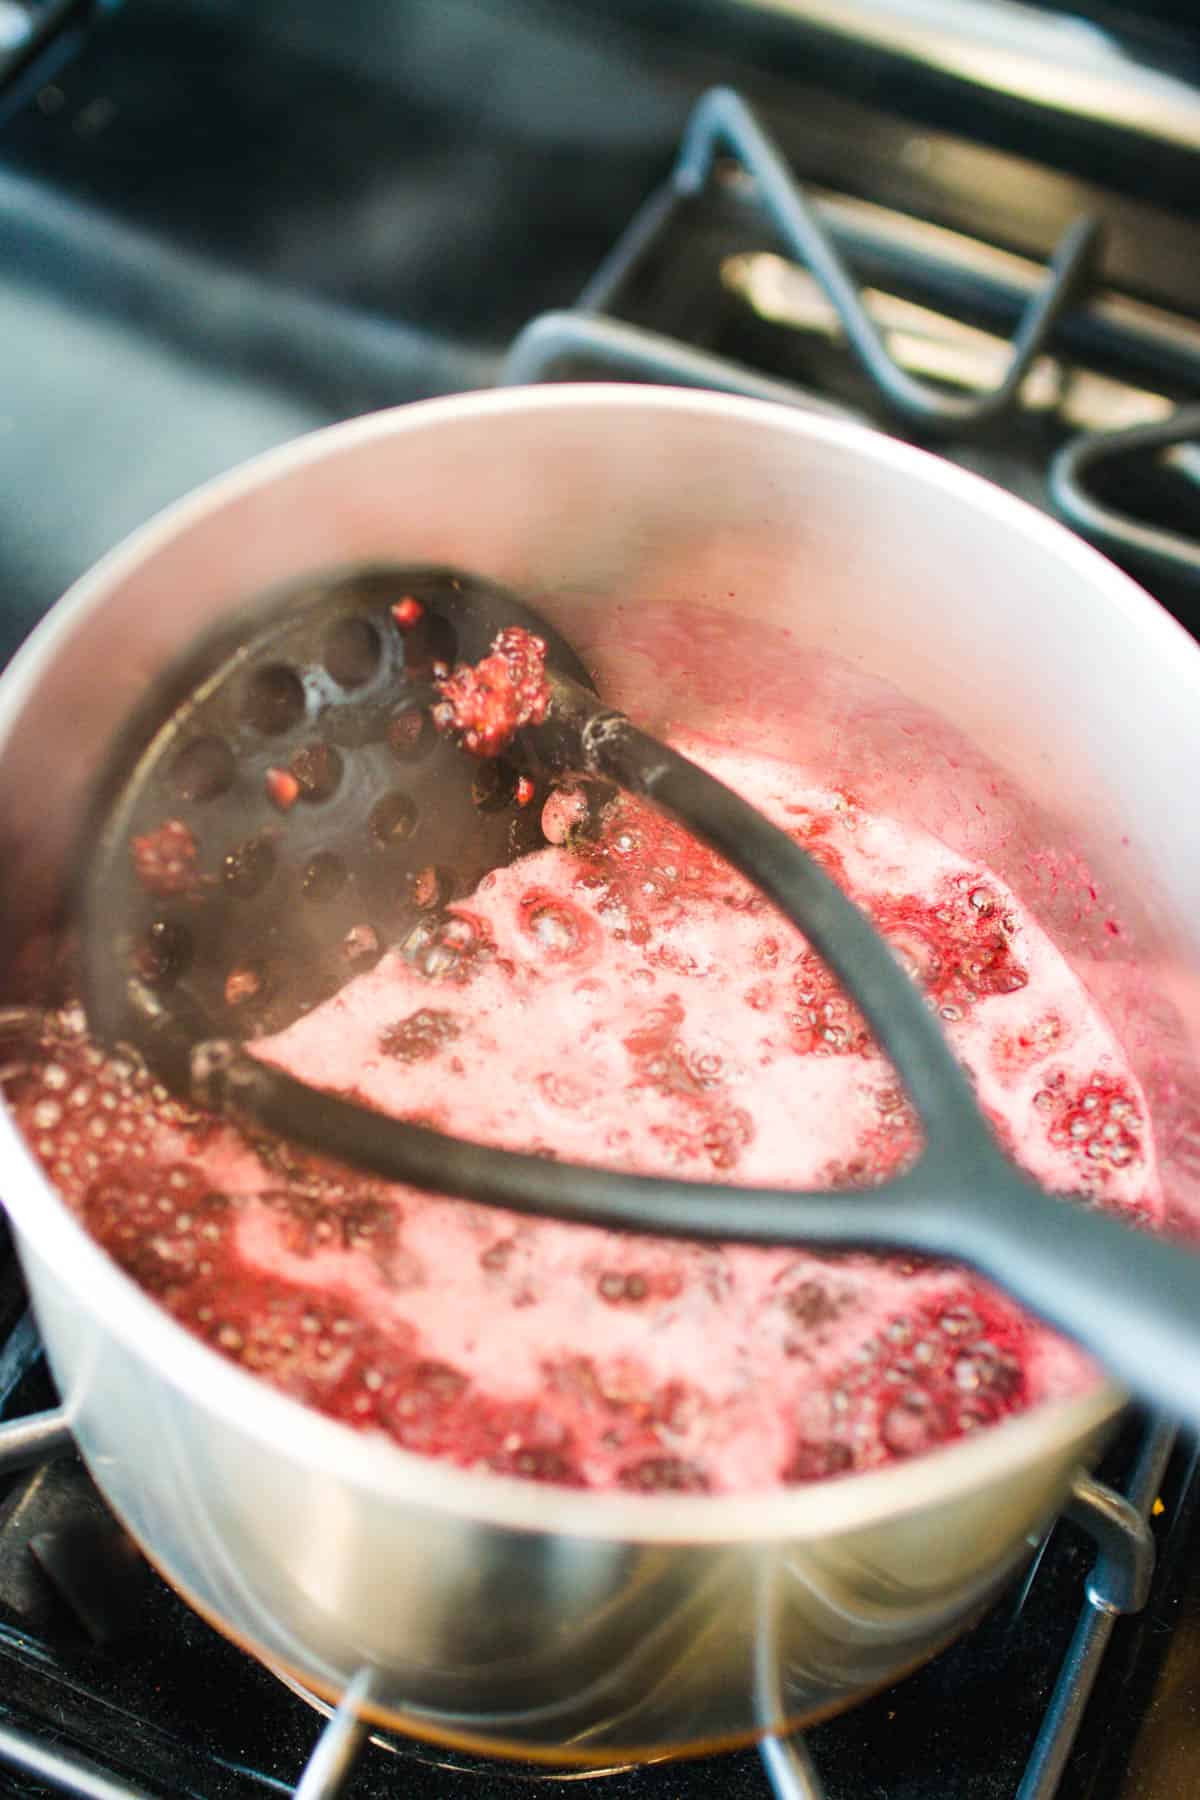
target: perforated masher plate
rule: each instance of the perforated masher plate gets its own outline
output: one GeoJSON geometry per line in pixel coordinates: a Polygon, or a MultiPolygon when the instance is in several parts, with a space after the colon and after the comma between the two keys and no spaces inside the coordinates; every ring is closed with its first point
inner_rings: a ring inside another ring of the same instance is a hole
{"type": "MultiPolygon", "coordinates": [[[[231,617],[165,676],[121,735],[100,781],[77,868],[86,1005],[93,1028],[111,1040],[140,1039],[146,995],[156,995],[204,1036],[242,1040],[281,1028],[332,994],[396,943],[430,955],[427,923],[492,869],[544,844],[539,819],[548,788],[544,771],[471,759],[432,726],[433,679],[459,660],[476,661],[505,624],[529,624],[545,637],[546,625],[493,585],[444,569],[380,567],[339,573],[291,585],[231,617]]],[[[551,646],[556,666],[587,680],[574,654],[558,640],[551,646]]]]}

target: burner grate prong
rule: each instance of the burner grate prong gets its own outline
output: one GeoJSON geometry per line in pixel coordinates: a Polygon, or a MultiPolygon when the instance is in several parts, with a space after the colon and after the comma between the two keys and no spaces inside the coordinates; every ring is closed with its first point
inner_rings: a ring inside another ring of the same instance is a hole
{"type": "Polygon", "coordinates": [[[1060,315],[1079,300],[1097,265],[1102,228],[1099,220],[1086,215],[1074,221],[1063,234],[1049,264],[1046,282],[1027,304],[1012,340],[1012,353],[1006,373],[992,390],[972,395],[952,394],[911,374],[895,360],[861,299],[856,281],[820,217],[793,176],[781,152],[759,124],[749,106],[733,90],[717,88],[703,95],[688,121],[675,176],[675,185],[685,193],[700,191],[708,180],[717,151],[722,148],[737,158],[755,181],[760,201],[789,253],[808,267],[835,308],[851,348],[893,412],[909,424],[927,430],[953,431],[959,438],[1010,408],[1027,374],[1048,345],[1060,315]]]}
{"type": "Polygon", "coordinates": [[[894,416],[925,432],[952,432],[961,439],[1011,408],[1036,359],[1047,349],[1061,315],[1080,302],[1098,267],[1102,223],[1091,215],[1080,216],[1068,226],[1051,258],[1044,283],[1034,292],[1017,322],[1007,369],[994,388],[967,395],[953,393],[911,374],[894,359],[860,295],[857,282],[817,210],[796,181],[785,158],[743,99],[730,89],[716,88],[703,95],[689,118],[672,184],[684,196],[703,191],[720,151],[733,155],[755,182],[758,198],[789,254],[808,268],[834,307],[851,348],[894,416]]]}
{"type": "Polygon", "coordinates": [[[59,1407],[0,1425],[0,1474],[36,1466],[58,1455],[73,1449],[72,1433],[66,1409],[59,1407]]]}
{"type": "Polygon", "coordinates": [[[347,1786],[366,1741],[370,1727],[360,1712],[370,1690],[371,1672],[363,1668],[354,1676],[321,1734],[294,1792],[294,1800],[337,1800],[347,1786]]]}
{"type": "Polygon", "coordinates": [[[814,1765],[801,1739],[769,1735],[760,1740],[759,1753],[774,1800],[824,1800],[824,1790],[814,1765]]]}
{"type": "Polygon", "coordinates": [[[1200,438],[1200,405],[1180,408],[1166,419],[1118,431],[1086,433],[1072,440],[1058,453],[1050,468],[1050,488],[1056,507],[1066,522],[1097,546],[1125,560],[1132,560],[1158,574],[1200,583],[1200,539],[1139,520],[1096,499],[1089,489],[1090,478],[1102,464],[1118,459],[1159,455],[1169,449],[1200,438]]]}
{"type": "Polygon", "coordinates": [[[1091,1534],[1099,1550],[1072,1641],[1064,1659],[1015,1800],[1052,1800],[1057,1793],[1117,1619],[1124,1613],[1139,1611],[1146,1603],[1154,1562],[1154,1545],[1147,1521],[1175,1443],[1176,1431],[1171,1422],[1152,1421],[1144,1436],[1124,1497],[1085,1476],[1075,1482],[1075,1498],[1065,1514],[1091,1534]]]}
{"type": "Polygon", "coordinates": [[[18,1769],[59,1792],[85,1800],[157,1800],[148,1790],[136,1788],[71,1754],[61,1751],[50,1740],[36,1738],[0,1722],[0,1763],[18,1769]]]}
{"type": "Polygon", "coordinates": [[[910,372],[893,356],[828,225],[795,178],[783,154],[739,94],[717,87],[700,97],[687,122],[677,163],[667,186],[652,197],[584,291],[575,311],[546,313],[527,326],[511,348],[500,378],[504,386],[546,379],[564,363],[589,356],[634,379],[712,388],[852,415],[850,410],[678,341],[604,316],[629,269],[665,230],[678,207],[705,190],[718,159],[727,154],[744,170],[785,251],[816,280],[834,311],[850,347],[888,409],[900,421],[921,434],[968,437],[1017,405],[1025,379],[1049,346],[1064,315],[1083,305],[1099,262],[1102,222],[1089,214],[1076,218],[1063,233],[1040,284],[1032,288],[1017,319],[1005,370],[994,386],[959,394],[910,372]]]}

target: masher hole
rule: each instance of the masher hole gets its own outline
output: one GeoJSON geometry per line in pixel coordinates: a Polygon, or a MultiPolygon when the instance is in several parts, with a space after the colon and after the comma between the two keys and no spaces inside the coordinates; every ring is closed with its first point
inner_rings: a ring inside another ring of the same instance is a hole
{"type": "Polygon", "coordinates": [[[411,900],[421,911],[434,911],[446,905],[454,896],[457,884],[453,872],[431,863],[410,874],[407,879],[411,900]]]}
{"type": "Polygon", "coordinates": [[[482,763],[473,777],[471,793],[474,804],[482,812],[494,812],[500,810],[515,800],[518,776],[512,765],[502,757],[482,763]]]}
{"type": "Polygon", "coordinates": [[[437,740],[428,712],[424,709],[410,708],[396,715],[389,723],[387,729],[387,742],[394,755],[403,762],[419,760],[432,749],[437,740]]]}
{"type": "Polygon", "coordinates": [[[153,922],[141,936],[134,948],[132,958],[134,973],[149,985],[160,988],[168,987],[184,973],[191,959],[192,950],[190,936],[185,927],[173,920],[159,919],[153,922]]]}
{"type": "Polygon", "coordinates": [[[275,736],[294,728],[303,718],[305,711],[305,696],[302,682],[294,670],[283,664],[277,664],[255,672],[247,682],[244,701],[244,715],[249,724],[264,735],[275,736]]]}
{"type": "Polygon", "coordinates": [[[335,793],[341,779],[343,765],[340,753],[329,743],[317,742],[303,747],[291,758],[290,770],[299,785],[301,799],[313,804],[325,801],[335,793]]]}
{"type": "Polygon", "coordinates": [[[176,793],[183,799],[202,802],[216,798],[227,792],[234,782],[236,763],[233,753],[225,741],[212,735],[192,740],[178,753],[171,768],[170,779],[176,793]]]}
{"type": "Polygon", "coordinates": [[[334,681],[344,689],[355,689],[364,685],[373,677],[379,667],[382,649],[379,633],[369,620],[359,617],[346,617],[332,626],[325,638],[323,659],[325,668],[334,681]]]}
{"type": "Polygon", "coordinates": [[[448,670],[454,665],[458,650],[457,633],[448,619],[427,606],[423,617],[414,627],[404,632],[402,640],[405,670],[411,675],[428,675],[435,664],[444,664],[448,670]]]}
{"type": "Polygon", "coordinates": [[[385,795],[375,806],[370,814],[369,829],[374,842],[381,848],[391,848],[406,842],[413,834],[417,821],[417,808],[409,796],[397,790],[385,795]]]}

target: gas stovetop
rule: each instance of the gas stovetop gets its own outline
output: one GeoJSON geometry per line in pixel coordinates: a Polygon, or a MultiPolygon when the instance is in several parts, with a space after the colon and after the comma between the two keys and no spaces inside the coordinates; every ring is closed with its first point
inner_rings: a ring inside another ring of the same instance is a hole
{"type": "MultiPolygon", "coordinates": [[[[1063,516],[1126,562],[1192,629],[1200,629],[1196,508],[1200,390],[1200,44],[1185,7],[1079,7],[1118,32],[1113,40],[1054,9],[978,4],[795,6],[593,6],[457,0],[318,6],[144,0],[119,10],[42,2],[25,48],[0,32],[0,654],[6,657],[67,584],[126,531],[200,480],[300,431],[381,405],[503,381],[608,376],[708,385],[846,412],[933,447],[1063,516]],[[1050,96],[1028,84],[1059,56],[1050,96]],[[1138,61],[1111,64],[1125,39],[1138,61]]],[[[1028,1571],[974,1632],[904,1683],[813,1731],[794,1760],[775,1749],[603,1775],[611,1800],[759,1800],[824,1794],[831,1800],[1180,1800],[1193,1794],[1200,1634],[1200,1488],[1192,1449],[1156,1420],[1133,1419],[1093,1486],[1085,1483],[1028,1571]]],[[[482,1764],[415,1744],[357,1745],[318,1712],[191,1614],[144,1564],[110,1518],[53,1418],[0,1437],[0,1793],[253,1799],[301,1790],[306,1798],[575,1792],[578,1779],[482,1764]]],[[[0,1243],[0,1421],[28,1420],[55,1404],[8,1242],[0,1243]]]]}

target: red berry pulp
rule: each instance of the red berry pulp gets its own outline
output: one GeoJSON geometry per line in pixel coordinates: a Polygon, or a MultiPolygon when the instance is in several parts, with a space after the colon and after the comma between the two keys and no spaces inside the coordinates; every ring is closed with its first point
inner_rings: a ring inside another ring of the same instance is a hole
{"type": "MultiPolygon", "coordinates": [[[[911,1458],[1093,1379],[1087,1360],[974,1275],[927,1259],[676,1244],[539,1221],[396,1188],[207,1119],[172,1100],[131,1058],[101,1053],[71,1008],[53,1020],[13,1095],[22,1126],[69,1205],[127,1272],[215,1350],[320,1411],[429,1455],[539,1481],[653,1493],[758,1490],[831,1478],[911,1458]]],[[[546,804],[547,849],[487,876],[469,902],[438,908],[416,949],[391,953],[258,1052],[321,1087],[480,1140],[559,1157],[739,1182],[855,1186],[877,1182],[916,1156],[920,1128],[857,1010],[793,929],[717,858],[652,810],[619,796],[597,818],[579,788],[546,804]]],[[[814,791],[786,764],[684,745],[804,843],[872,914],[936,1009],[1004,1143],[1046,1187],[1158,1221],[1163,1209],[1144,1099],[1105,1020],[1055,947],[992,872],[840,794],[814,791]]]]}
{"type": "Polygon", "coordinates": [[[482,758],[497,757],[511,742],[519,728],[544,721],[551,695],[545,668],[545,641],[520,627],[509,627],[498,633],[489,655],[474,665],[461,664],[436,682],[442,698],[432,714],[439,730],[454,732],[465,749],[482,758]]]}

